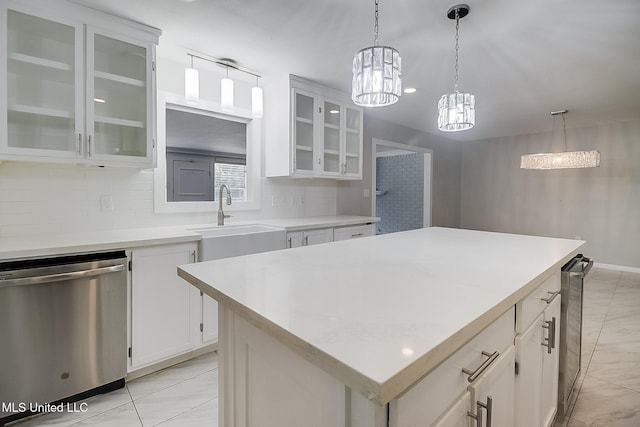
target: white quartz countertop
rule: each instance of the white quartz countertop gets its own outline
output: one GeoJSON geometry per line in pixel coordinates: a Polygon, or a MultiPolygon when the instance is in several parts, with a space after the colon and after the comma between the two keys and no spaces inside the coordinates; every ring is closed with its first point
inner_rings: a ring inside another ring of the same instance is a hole
{"type": "Polygon", "coordinates": [[[326,216],[302,218],[273,219],[260,221],[261,224],[274,226],[283,228],[288,231],[292,231],[330,227],[337,227],[355,225],[369,223],[375,223],[380,221],[380,217],[340,215],[334,216],[326,216]]]}
{"type": "Polygon", "coordinates": [[[380,404],[386,404],[431,370],[529,293],[577,253],[583,241],[442,228],[423,229],[194,264],[179,267],[178,274],[200,289],[354,389],[380,404]]]}
{"type": "MultiPolygon", "coordinates": [[[[83,232],[22,237],[0,237],[0,260],[49,256],[53,256],[63,254],[120,249],[130,249],[136,247],[196,241],[201,240],[201,235],[192,230],[197,229],[217,227],[217,224],[188,224],[186,225],[88,232],[83,232]]],[[[283,228],[288,231],[316,228],[345,226],[379,221],[380,218],[365,216],[338,215],[302,218],[269,219],[250,221],[228,221],[226,226],[230,227],[238,225],[260,224],[283,228]]]]}

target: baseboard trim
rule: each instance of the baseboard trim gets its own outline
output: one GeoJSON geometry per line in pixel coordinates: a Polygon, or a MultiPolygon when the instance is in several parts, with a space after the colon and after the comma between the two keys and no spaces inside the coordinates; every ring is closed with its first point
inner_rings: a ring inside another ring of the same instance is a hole
{"type": "Polygon", "coordinates": [[[169,359],[143,367],[134,371],[128,372],[125,379],[127,382],[172,366],[205,354],[213,352],[218,350],[218,344],[216,341],[215,343],[207,345],[199,349],[173,357],[169,359]]]}
{"type": "Polygon", "coordinates": [[[600,268],[610,270],[621,271],[625,272],[638,273],[640,274],[640,268],[636,267],[617,265],[611,264],[599,263],[595,262],[593,267],[600,268]]]}

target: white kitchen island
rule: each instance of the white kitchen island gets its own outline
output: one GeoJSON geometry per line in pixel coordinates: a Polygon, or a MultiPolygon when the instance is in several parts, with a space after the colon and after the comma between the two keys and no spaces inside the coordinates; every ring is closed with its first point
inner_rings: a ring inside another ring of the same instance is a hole
{"type": "Polygon", "coordinates": [[[455,409],[466,416],[467,405],[473,413],[481,388],[453,390],[451,396],[461,396],[450,401],[446,390],[437,390],[434,402],[414,403],[413,390],[425,389],[452,365],[458,379],[468,377],[457,365],[461,353],[478,344],[499,342],[500,350],[460,362],[486,365],[480,372],[493,363],[511,369],[509,381],[501,381],[503,394],[513,397],[513,362],[516,307],[541,286],[559,280],[560,267],[576,254],[583,241],[439,228],[431,228],[180,266],[177,274],[220,303],[220,336],[219,425],[227,427],[262,426],[380,426],[429,425],[436,419],[443,419],[442,425],[459,425],[446,421],[455,409]]]}

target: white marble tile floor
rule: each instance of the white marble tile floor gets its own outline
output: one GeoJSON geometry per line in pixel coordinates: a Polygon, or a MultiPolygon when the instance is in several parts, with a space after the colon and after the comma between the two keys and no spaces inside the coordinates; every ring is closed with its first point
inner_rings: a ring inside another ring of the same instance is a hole
{"type": "MultiPolygon", "coordinates": [[[[578,380],[579,394],[574,406],[564,420],[556,423],[556,427],[640,427],[640,274],[626,273],[594,268],[585,281],[583,329],[582,372],[578,380]]],[[[136,427],[143,426],[182,427],[217,426],[218,398],[217,394],[218,360],[214,352],[127,383],[123,389],[88,399],[88,413],[51,413],[14,423],[11,427],[52,426],[98,426],[136,427]]]]}
{"type": "Polygon", "coordinates": [[[582,371],[578,381],[579,393],[575,404],[563,422],[557,422],[555,427],[640,427],[640,274],[629,273],[602,269],[594,269],[586,278],[584,288],[582,362],[582,371]]]}
{"type": "Polygon", "coordinates": [[[218,397],[218,359],[216,353],[210,353],[129,382],[124,388],[113,392],[93,397],[86,400],[88,411],[84,413],[78,412],[51,413],[8,424],[12,427],[54,426],[59,427],[72,426],[76,427],[85,426],[139,427],[144,426],[217,427],[218,397]]]}

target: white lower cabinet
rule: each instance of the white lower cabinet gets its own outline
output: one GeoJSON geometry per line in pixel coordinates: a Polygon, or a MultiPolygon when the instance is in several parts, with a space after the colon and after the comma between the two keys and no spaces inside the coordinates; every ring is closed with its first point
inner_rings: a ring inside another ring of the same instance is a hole
{"type": "Polygon", "coordinates": [[[371,236],[375,235],[375,229],[373,224],[367,224],[363,225],[352,226],[342,227],[338,227],[334,228],[333,233],[333,241],[337,241],[354,239],[358,238],[371,236]]]}
{"type": "Polygon", "coordinates": [[[472,398],[470,411],[477,426],[514,426],[514,382],[515,348],[511,345],[502,353],[478,379],[469,386],[472,398]]]}
{"type": "Polygon", "coordinates": [[[197,330],[199,309],[199,291],[177,276],[177,266],[196,262],[196,243],[187,243],[138,248],[131,251],[131,293],[130,304],[131,316],[129,353],[130,357],[129,372],[192,350],[198,346],[200,341],[197,330]]]}
{"type": "Polygon", "coordinates": [[[557,409],[557,401],[559,366],[559,351],[560,309],[559,278],[554,278],[544,283],[525,300],[522,305],[538,306],[538,310],[530,312],[537,315],[530,325],[522,324],[526,329],[517,335],[515,339],[517,370],[515,381],[516,426],[521,427],[549,427],[553,424],[557,409]]]}
{"type": "Polygon", "coordinates": [[[551,349],[544,347],[545,351],[542,366],[542,393],[541,404],[542,426],[549,427],[553,424],[557,411],[559,372],[559,348],[561,298],[559,294],[544,312],[544,318],[546,338],[542,341],[551,343],[551,349]]]}
{"type": "Polygon", "coordinates": [[[204,345],[214,343],[218,341],[218,304],[214,299],[209,296],[204,294],[201,291],[202,317],[202,321],[200,329],[202,333],[202,341],[204,345]]]}
{"type": "MultiPolygon", "coordinates": [[[[493,414],[499,419],[511,419],[507,424],[494,423],[493,426],[509,426],[513,424],[513,397],[514,351],[513,345],[515,310],[511,308],[461,348],[434,370],[399,397],[389,403],[389,427],[438,426],[476,425],[474,423],[466,424],[460,417],[460,399],[464,399],[465,394],[469,394],[465,413],[477,414],[476,409],[478,399],[485,403],[488,394],[492,397],[494,410],[493,414]]],[[[484,421],[487,415],[485,411],[482,415],[484,421]]],[[[467,416],[467,423],[471,423],[471,418],[467,416]]]]}
{"type": "Polygon", "coordinates": [[[287,248],[293,248],[303,246],[308,246],[318,244],[328,243],[333,241],[333,228],[325,228],[323,229],[314,229],[301,231],[289,232],[287,234],[287,248]]]}
{"type": "Polygon", "coordinates": [[[469,427],[469,410],[471,403],[471,394],[469,391],[465,391],[461,397],[433,424],[433,427],[469,427]]]}

